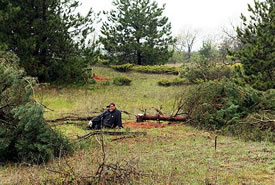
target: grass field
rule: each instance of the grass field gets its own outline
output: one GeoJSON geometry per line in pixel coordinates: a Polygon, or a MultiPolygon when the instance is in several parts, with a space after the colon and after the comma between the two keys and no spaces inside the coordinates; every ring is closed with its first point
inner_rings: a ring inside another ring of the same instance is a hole
{"type": "MultiPolygon", "coordinates": [[[[94,68],[95,75],[111,78],[111,79],[118,76],[128,76],[132,81],[131,86],[114,86],[111,81],[109,86],[102,82],[95,84],[69,88],[62,88],[64,89],[57,88],[45,89],[36,94],[36,99],[48,107],[55,111],[46,112],[45,117],[50,119],[61,116],[66,113],[75,113],[87,115],[95,111],[100,110],[111,102],[115,102],[120,110],[126,110],[133,114],[137,114],[146,109],[149,112],[155,113],[152,108],[153,105],[158,108],[162,105],[164,113],[170,114],[172,110],[175,95],[183,91],[185,87],[171,87],[169,88],[158,86],[157,82],[162,78],[172,79],[176,77],[172,75],[164,75],[144,74],[131,72],[129,73],[118,73],[108,68],[94,68]]],[[[124,116],[123,119],[135,119],[134,116],[130,117],[124,116]]]]}
{"type": "MultiPolygon", "coordinates": [[[[176,124],[160,123],[165,125],[161,128],[125,128],[126,131],[140,131],[147,132],[146,136],[123,138],[116,136],[93,137],[78,144],[73,155],[63,158],[59,158],[47,164],[38,166],[30,166],[26,164],[10,164],[0,167],[0,184],[79,184],[91,181],[104,157],[106,164],[115,164],[123,169],[136,172],[131,178],[132,184],[256,184],[274,184],[275,168],[275,145],[267,142],[245,142],[232,137],[217,135],[217,149],[214,148],[215,134],[210,132],[203,131],[184,124],[176,124]],[[100,142],[102,138],[104,142],[104,153],[100,142]]],[[[94,112],[98,112],[110,102],[115,102],[119,109],[129,111],[131,115],[123,114],[123,122],[136,120],[134,115],[146,110],[147,113],[155,113],[152,107],[163,107],[162,111],[166,114],[171,114],[175,95],[184,91],[186,87],[161,87],[156,84],[162,78],[173,79],[173,75],[156,75],[133,73],[119,73],[107,68],[95,67],[94,72],[99,76],[111,78],[119,76],[126,76],[133,80],[131,86],[116,86],[112,84],[100,83],[82,86],[61,88],[55,87],[41,89],[36,92],[35,98],[53,111],[46,109],[45,118],[52,119],[68,115],[88,116],[94,112]]],[[[66,135],[74,141],[77,135],[83,135],[89,132],[82,129],[88,124],[84,122],[77,124],[57,125],[53,127],[66,135]]],[[[122,174],[122,169],[117,172],[122,174]]]]}

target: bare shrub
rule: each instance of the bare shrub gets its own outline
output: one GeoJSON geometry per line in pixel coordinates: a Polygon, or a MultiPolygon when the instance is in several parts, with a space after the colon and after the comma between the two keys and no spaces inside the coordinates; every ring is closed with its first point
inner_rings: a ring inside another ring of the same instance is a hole
{"type": "Polygon", "coordinates": [[[89,164],[85,164],[85,169],[80,170],[77,166],[73,165],[74,161],[68,160],[67,159],[57,162],[55,168],[47,168],[47,171],[55,175],[50,178],[49,177],[43,181],[43,184],[62,184],[66,185],[73,184],[83,185],[94,184],[133,184],[134,180],[139,178],[141,176],[145,176],[142,172],[137,169],[137,163],[134,159],[112,162],[107,162],[107,155],[103,135],[98,136],[100,137],[95,136],[101,148],[101,158],[99,163],[97,167],[95,166],[96,162],[93,160],[90,161],[89,164]]]}

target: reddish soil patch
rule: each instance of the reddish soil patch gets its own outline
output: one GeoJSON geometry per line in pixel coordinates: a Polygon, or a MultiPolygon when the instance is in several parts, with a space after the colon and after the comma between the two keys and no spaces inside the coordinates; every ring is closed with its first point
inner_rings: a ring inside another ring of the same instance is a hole
{"type": "Polygon", "coordinates": [[[127,123],[123,123],[124,129],[125,127],[136,128],[149,128],[147,129],[154,128],[163,128],[167,126],[167,124],[164,124],[156,122],[125,122],[127,123]]]}
{"type": "Polygon", "coordinates": [[[97,81],[105,81],[112,80],[110,78],[102,77],[98,76],[94,74],[93,73],[92,78],[95,79],[97,81]]]}

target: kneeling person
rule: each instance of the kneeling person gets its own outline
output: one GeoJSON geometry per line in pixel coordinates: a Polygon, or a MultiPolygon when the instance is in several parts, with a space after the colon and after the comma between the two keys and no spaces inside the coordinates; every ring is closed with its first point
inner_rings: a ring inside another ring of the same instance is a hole
{"type": "Polygon", "coordinates": [[[107,110],[105,111],[101,114],[92,119],[89,123],[87,129],[93,129],[110,128],[114,128],[118,126],[119,128],[123,128],[122,123],[121,117],[121,113],[116,107],[114,103],[110,103],[107,107],[107,110]]]}

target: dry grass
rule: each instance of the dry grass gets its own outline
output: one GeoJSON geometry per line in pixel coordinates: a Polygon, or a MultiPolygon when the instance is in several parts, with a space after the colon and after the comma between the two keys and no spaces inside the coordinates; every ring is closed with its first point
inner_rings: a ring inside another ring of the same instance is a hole
{"type": "MultiPolygon", "coordinates": [[[[274,146],[269,143],[242,142],[229,137],[218,136],[217,150],[214,149],[214,135],[210,133],[197,130],[188,126],[180,125],[175,125],[162,128],[142,129],[135,129],[130,131],[146,131],[149,135],[112,141],[117,136],[105,136],[104,140],[106,145],[105,149],[106,155],[106,163],[118,164],[125,167],[126,162],[133,161],[134,167],[137,171],[141,171],[140,175],[132,180],[134,184],[273,184],[275,167],[274,160],[274,146]]],[[[94,176],[99,166],[102,162],[102,151],[94,136],[90,141],[83,143],[82,149],[78,149],[73,156],[69,156],[63,159],[57,159],[44,166],[24,166],[24,164],[11,164],[1,168],[0,184],[39,184],[43,182],[47,184],[62,184],[70,181],[75,183],[80,182],[84,183],[92,182],[93,178],[82,178],[85,177],[94,176]],[[58,172],[62,172],[67,175],[58,174],[58,172]]],[[[77,133],[78,127],[70,127],[77,133]]]]}

